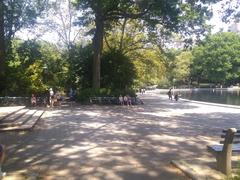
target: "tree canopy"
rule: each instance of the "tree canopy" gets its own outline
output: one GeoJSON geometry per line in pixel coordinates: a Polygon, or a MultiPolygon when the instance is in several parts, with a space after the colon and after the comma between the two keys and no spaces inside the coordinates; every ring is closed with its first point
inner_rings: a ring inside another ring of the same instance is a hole
{"type": "Polygon", "coordinates": [[[235,33],[227,32],[221,32],[216,34],[208,36],[204,41],[193,49],[193,59],[192,72],[192,76],[196,78],[209,81],[218,84],[216,83],[226,84],[224,83],[230,84],[234,84],[238,82],[240,77],[240,56],[239,52],[240,46],[240,35],[235,33]]]}
{"type": "MultiPolygon", "coordinates": [[[[212,15],[211,5],[222,0],[202,0],[194,1],[188,0],[184,1],[178,0],[140,0],[136,1],[126,0],[72,0],[30,1],[22,0],[18,1],[0,0],[0,90],[2,95],[13,94],[25,95],[34,92],[41,92],[50,87],[57,89],[68,89],[72,87],[82,91],[89,88],[105,88],[107,92],[117,89],[127,90],[156,84],[163,88],[174,85],[186,85],[196,81],[200,82],[219,83],[227,85],[238,83],[239,75],[239,35],[232,33],[219,33],[214,35],[210,35],[210,26],[205,23],[212,15]],[[56,44],[48,43],[40,39],[40,35],[47,31],[55,32],[61,37],[56,44]],[[31,28],[32,32],[38,32],[33,40],[23,40],[23,36],[16,39],[16,33],[25,28],[31,28]],[[89,37],[93,38],[91,43],[89,37]]],[[[237,17],[238,12],[237,8],[233,9],[225,7],[226,18],[237,17]]],[[[235,0],[232,5],[239,4],[235,0]]],[[[99,90],[93,89],[92,93],[99,90]]],[[[226,1],[229,6],[230,1],[226,1]]]]}
{"type": "Polygon", "coordinates": [[[83,9],[84,19],[81,23],[86,23],[91,22],[91,20],[95,22],[95,28],[93,42],[94,47],[93,68],[93,88],[100,88],[100,62],[103,44],[103,40],[104,34],[107,29],[111,27],[111,23],[119,20],[124,18],[135,19],[141,19],[145,24],[148,30],[153,31],[156,24],[160,24],[164,28],[168,30],[176,32],[180,31],[188,36],[192,33],[199,33],[203,34],[206,30],[206,26],[205,22],[211,15],[210,10],[206,4],[213,3],[217,0],[210,0],[188,1],[184,2],[177,0],[149,0],[141,0],[137,1],[119,0],[114,1],[108,0],[99,1],[97,0],[76,0],[75,3],[77,7],[83,9]]]}

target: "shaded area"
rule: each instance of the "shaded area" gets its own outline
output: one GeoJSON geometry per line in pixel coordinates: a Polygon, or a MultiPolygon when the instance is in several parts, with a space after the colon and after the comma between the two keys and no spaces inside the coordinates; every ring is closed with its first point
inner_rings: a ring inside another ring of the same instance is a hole
{"type": "Polygon", "coordinates": [[[141,106],[79,106],[72,109],[54,110],[48,112],[39,123],[37,129],[29,133],[7,133],[0,137],[0,141],[8,146],[8,159],[4,167],[9,172],[24,169],[31,171],[36,172],[41,176],[57,179],[60,177],[67,177],[75,179],[181,179],[187,179],[183,175],[169,164],[170,160],[189,159],[199,157],[213,157],[206,150],[206,144],[215,143],[219,140],[219,134],[223,128],[235,127],[239,127],[240,123],[238,120],[239,114],[239,109],[235,109],[196,104],[189,102],[179,102],[169,101],[163,97],[147,94],[142,96],[145,105],[141,106]]]}

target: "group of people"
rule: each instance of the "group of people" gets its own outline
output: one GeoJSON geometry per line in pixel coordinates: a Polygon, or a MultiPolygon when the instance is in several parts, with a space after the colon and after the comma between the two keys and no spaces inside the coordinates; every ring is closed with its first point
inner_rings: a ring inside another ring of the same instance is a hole
{"type": "Polygon", "coordinates": [[[179,93],[178,92],[174,92],[173,94],[172,89],[171,87],[167,93],[169,98],[169,100],[173,100],[173,96],[174,98],[174,100],[177,101],[179,100],[179,93]]]}
{"type": "MultiPolygon", "coordinates": [[[[52,88],[50,88],[48,92],[48,95],[45,95],[42,100],[44,102],[42,102],[44,106],[48,106],[49,105],[51,107],[55,106],[53,105],[61,106],[61,102],[62,98],[60,93],[58,90],[55,94],[52,88]]],[[[34,107],[37,105],[37,99],[34,93],[33,95],[32,93],[31,98],[31,106],[34,107]]]]}
{"type": "Polygon", "coordinates": [[[125,95],[125,96],[120,95],[119,97],[119,101],[120,105],[125,105],[129,106],[132,105],[132,100],[130,96],[129,95],[125,95]]]}
{"type": "Polygon", "coordinates": [[[49,101],[50,107],[53,107],[54,105],[58,106],[62,106],[61,105],[62,98],[61,95],[59,91],[55,91],[57,92],[55,94],[52,88],[50,88],[49,91],[49,101]]]}

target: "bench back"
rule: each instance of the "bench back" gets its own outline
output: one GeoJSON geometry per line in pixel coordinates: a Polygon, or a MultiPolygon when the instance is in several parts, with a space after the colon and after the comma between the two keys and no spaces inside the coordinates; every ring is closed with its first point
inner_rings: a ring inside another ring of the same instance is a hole
{"type": "Polygon", "coordinates": [[[232,144],[236,144],[240,143],[240,141],[238,139],[240,136],[240,130],[238,130],[234,128],[229,128],[231,129],[221,131],[224,133],[220,136],[225,139],[222,141],[220,141],[220,144],[223,144],[223,152],[228,152],[230,147],[232,150],[232,144]]]}

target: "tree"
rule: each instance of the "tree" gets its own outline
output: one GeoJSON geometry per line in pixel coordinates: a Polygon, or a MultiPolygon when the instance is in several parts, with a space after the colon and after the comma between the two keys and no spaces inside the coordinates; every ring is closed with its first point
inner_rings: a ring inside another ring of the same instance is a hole
{"type": "Polygon", "coordinates": [[[70,86],[68,88],[72,87],[71,86],[75,88],[79,87],[81,89],[86,89],[91,87],[92,77],[92,71],[91,66],[92,68],[93,50],[91,49],[93,49],[91,45],[84,46],[84,47],[80,44],[75,44],[75,45],[71,47],[70,51],[65,53],[64,57],[67,56],[65,57],[69,58],[69,72],[68,83],[66,83],[70,86]]]}
{"type": "Polygon", "coordinates": [[[238,34],[229,32],[222,32],[215,34],[208,37],[200,44],[193,49],[193,57],[192,72],[192,76],[196,79],[202,78],[202,80],[209,81],[213,83],[230,84],[238,83],[240,76],[240,57],[239,53],[240,45],[240,37],[238,34]]]}
{"type": "Polygon", "coordinates": [[[20,30],[21,28],[26,27],[30,27],[34,24],[36,23],[36,19],[40,14],[43,10],[44,5],[46,1],[24,0],[0,0],[0,89],[2,90],[4,89],[5,79],[5,73],[7,62],[6,64],[6,59],[7,55],[11,54],[11,46],[12,40],[16,32],[20,30]]]}
{"type": "MultiPolygon", "coordinates": [[[[197,30],[196,25],[204,24],[206,17],[211,14],[207,13],[209,9],[204,5],[207,3],[215,2],[218,0],[200,0],[200,4],[198,1],[188,1],[180,2],[177,0],[149,0],[130,1],[128,0],[114,0],[116,1],[108,0],[76,0],[76,5],[83,10],[84,18],[89,17],[88,21],[89,20],[94,20],[95,24],[95,29],[93,41],[94,52],[93,65],[93,88],[100,88],[100,61],[103,44],[103,39],[106,28],[111,27],[111,23],[120,19],[128,18],[131,19],[141,19],[145,21],[149,28],[149,30],[153,29],[156,24],[161,24],[165,28],[175,31],[179,30],[187,32],[191,32],[190,29],[195,29],[195,33],[197,30]],[[188,22],[188,28],[184,27],[185,23],[178,24],[181,22],[188,22]]],[[[200,28],[203,33],[205,31],[200,28]]]]}
{"type": "Polygon", "coordinates": [[[66,80],[67,80],[68,68],[67,64],[64,58],[61,58],[61,54],[59,53],[58,49],[55,45],[41,41],[37,41],[33,40],[23,41],[18,39],[14,39],[12,43],[13,43],[12,55],[11,56],[12,58],[8,60],[8,70],[7,68],[8,75],[6,78],[7,82],[11,82],[6,84],[5,85],[7,90],[3,95],[28,95],[32,93],[41,93],[52,87],[56,89],[62,90],[67,83],[66,80]],[[44,69],[45,66],[48,69],[44,69]]]}
{"type": "Polygon", "coordinates": [[[59,44],[68,50],[70,50],[71,46],[75,44],[79,37],[81,35],[85,32],[83,28],[75,28],[74,23],[77,19],[78,13],[71,2],[71,0],[51,0],[53,1],[49,2],[48,8],[46,12],[42,18],[41,19],[39,24],[38,22],[38,27],[42,28],[44,32],[48,32],[49,31],[52,33],[56,33],[58,36],[58,40],[59,44]]]}
{"type": "Polygon", "coordinates": [[[192,63],[192,55],[190,51],[184,51],[177,55],[174,64],[175,62],[175,66],[173,70],[172,69],[173,75],[176,81],[181,83],[185,83],[189,82],[190,78],[190,66],[192,63]]]}
{"type": "Polygon", "coordinates": [[[159,84],[160,81],[164,76],[166,72],[166,68],[164,64],[162,54],[160,53],[155,49],[144,49],[138,51],[137,56],[135,56],[134,63],[136,71],[137,76],[135,80],[135,84],[138,86],[143,87],[148,85],[152,85],[159,84]]]}
{"type": "Polygon", "coordinates": [[[133,19],[135,20],[125,18],[114,25],[112,25],[112,28],[106,31],[104,37],[104,47],[103,51],[113,50],[117,50],[121,52],[122,54],[127,55],[132,54],[130,53],[135,52],[138,50],[146,48],[146,44],[150,43],[150,42],[146,33],[144,33],[144,27],[143,22],[142,24],[140,20],[133,19]]]}
{"type": "Polygon", "coordinates": [[[132,60],[121,52],[122,51],[111,49],[113,50],[104,53],[101,60],[102,66],[101,70],[102,76],[102,86],[105,88],[109,88],[113,90],[119,90],[130,89],[133,83],[133,81],[136,75],[135,68],[132,60]]]}

